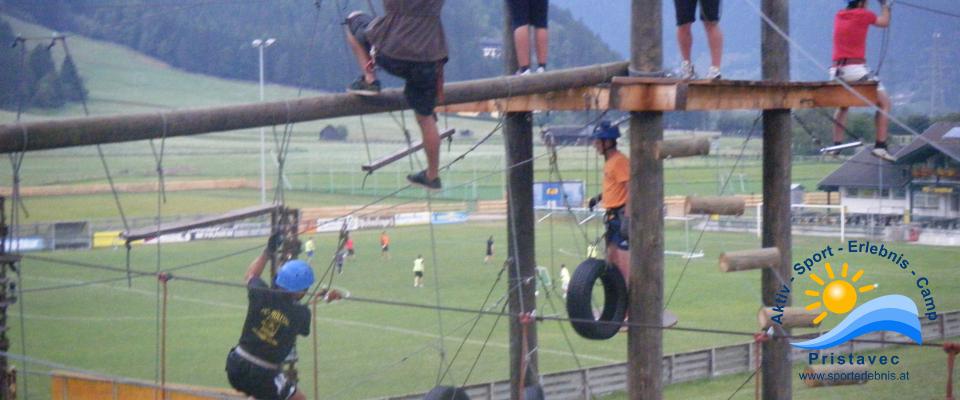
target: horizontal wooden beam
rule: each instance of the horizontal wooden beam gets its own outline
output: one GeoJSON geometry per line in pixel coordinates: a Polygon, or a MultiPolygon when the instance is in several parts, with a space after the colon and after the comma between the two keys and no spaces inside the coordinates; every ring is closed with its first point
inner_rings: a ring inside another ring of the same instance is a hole
{"type": "MultiPolygon", "coordinates": [[[[361,166],[362,171],[371,173],[400,159],[423,148],[422,140],[420,141],[413,142],[411,146],[400,150],[382,158],[361,166]]],[[[455,129],[450,129],[439,134],[441,139],[447,139],[455,133],[455,129]]]]}
{"type": "Polygon", "coordinates": [[[121,236],[128,242],[158,237],[167,234],[187,231],[188,230],[217,225],[238,220],[246,219],[272,213],[279,210],[280,206],[276,204],[269,204],[249,207],[232,211],[224,214],[192,221],[170,224],[162,224],[158,227],[149,227],[121,233],[121,236]]]}
{"type": "MultiPolygon", "coordinates": [[[[785,329],[803,327],[815,327],[820,324],[813,322],[820,313],[816,311],[810,311],[800,307],[783,307],[782,315],[778,316],[781,322],[780,326],[785,329]]],[[[762,307],[758,313],[758,323],[761,330],[765,330],[776,324],[771,318],[782,313],[773,310],[771,307],[762,307]]]]}
{"type": "MultiPolygon", "coordinates": [[[[699,110],[782,109],[857,107],[868,105],[841,85],[833,82],[787,82],[747,81],[678,81],[673,79],[618,77],[613,79],[610,96],[611,107],[626,111],[695,111],[699,110]]],[[[859,83],[852,85],[853,89],[873,103],[877,98],[877,83],[859,83]]]]}
{"type": "MultiPolygon", "coordinates": [[[[825,108],[868,106],[864,102],[840,84],[831,82],[793,82],[787,83],[756,81],[679,81],[674,79],[650,78],[616,77],[610,87],[583,87],[545,93],[538,93],[443,106],[436,109],[440,112],[525,112],[544,110],[579,111],[599,109],[616,109],[624,111],[676,111],[825,108]]],[[[873,83],[852,84],[855,91],[872,102],[877,100],[877,85],[873,83]]]]}
{"type": "MultiPolygon", "coordinates": [[[[137,114],[48,120],[33,122],[0,124],[0,153],[8,153],[191,135],[278,125],[337,117],[386,112],[409,108],[400,89],[389,89],[376,96],[364,96],[342,93],[261,103],[137,114]]],[[[464,103],[595,86],[627,73],[627,62],[620,62],[559,70],[524,76],[509,76],[458,82],[445,85],[440,105],[464,103]]]]}
{"type": "Polygon", "coordinates": [[[687,157],[709,155],[710,145],[709,139],[705,138],[692,138],[690,139],[677,139],[665,140],[658,142],[657,157],[660,159],[666,159],[687,157]]]}
{"type": "Polygon", "coordinates": [[[722,197],[718,196],[702,197],[688,196],[685,200],[685,214],[690,215],[695,214],[718,215],[731,215],[738,216],[743,214],[745,210],[745,198],[736,196],[722,197]]]}
{"type": "Polygon", "coordinates": [[[773,268],[778,267],[781,262],[781,256],[778,248],[774,247],[760,249],[726,252],[722,253],[719,258],[719,267],[721,272],[732,272],[750,270],[765,268],[773,268]]]}

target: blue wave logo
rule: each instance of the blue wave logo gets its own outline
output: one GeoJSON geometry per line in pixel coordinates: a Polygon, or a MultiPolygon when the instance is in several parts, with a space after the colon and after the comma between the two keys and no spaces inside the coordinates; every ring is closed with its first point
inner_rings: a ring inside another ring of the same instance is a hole
{"type": "Polygon", "coordinates": [[[871,300],[856,308],[834,328],[819,337],[803,342],[792,343],[794,347],[813,350],[819,350],[837,346],[862,335],[879,331],[890,331],[899,333],[908,337],[918,344],[922,344],[922,333],[918,317],[918,310],[916,304],[908,297],[901,295],[888,295],[871,300]]]}

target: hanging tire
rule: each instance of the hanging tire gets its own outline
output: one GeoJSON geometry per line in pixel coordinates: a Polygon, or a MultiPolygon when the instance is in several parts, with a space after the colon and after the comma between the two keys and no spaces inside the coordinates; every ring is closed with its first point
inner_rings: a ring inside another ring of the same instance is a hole
{"type": "Polygon", "coordinates": [[[605,340],[613,337],[618,333],[626,315],[627,303],[627,289],[625,281],[618,268],[604,260],[594,259],[588,259],[577,267],[571,279],[567,294],[567,311],[574,330],[582,337],[594,340],[605,340]],[[598,279],[602,282],[604,293],[604,304],[599,317],[595,316],[592,303],[592,297],[595,284],[598,279]]]}
{"type": "Polygon", "coordinates": [[[545,400],[544,390],[540,384],[534,384],[536,385],[526,386],[524,390],[524,400],[545,400]]]}
{"type": "Polygon", "coordinates": [[[471,400],[463,388],[450,386],[438,386],[429,391],[423,400],[471,400]]]}

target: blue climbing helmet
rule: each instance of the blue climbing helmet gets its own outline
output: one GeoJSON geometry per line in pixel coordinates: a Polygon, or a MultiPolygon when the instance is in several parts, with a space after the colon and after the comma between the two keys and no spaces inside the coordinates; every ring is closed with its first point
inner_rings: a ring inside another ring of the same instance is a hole
{"type": "Polygon", "coordinates": [[[283,264],[276,277],[276,285],[290,292],[299,292],[308,289],[314,282],[314,274],[312,269],[308,263],[304,261],[294,259],[283,264]]]}
{"type": "Polygon", "coordinates": [[[618,139],[621,135],[618,126],[612,124],[608,121],[602,121],[596,127],[593,134],[591,135],[593,139],[597,140],[601,140],[605,139],[614,140],[618,139]]]}

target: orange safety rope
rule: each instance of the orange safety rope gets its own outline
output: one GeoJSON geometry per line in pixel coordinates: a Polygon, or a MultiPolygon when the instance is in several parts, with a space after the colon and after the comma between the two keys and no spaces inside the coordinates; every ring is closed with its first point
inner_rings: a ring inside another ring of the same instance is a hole
{"type": "Polygon", "coordinates": [[[167,283],[172,277],[172,275],[168,273],[164,272],[157,275],[157,277],[162,287],[161,329],[160,354],[160,399],[166,399],[165,385],[166,343],[167,310],[168,300],[168,288],[167,283]]]}
{"type": "MultiPolygon", "coordinates": [[[[754,334],[754,344],[756,349],[754,353],[755,355],[755,370],[760,371],[762,360],[762,343],[770,340],[772,338],[766,333],[762,332],[754,334]]],[[[761,379],[762,375],[756,373],[755,378],[755,399],[760,400],[761,396],[761,379]]]]}
{"type": "Polygon", "coordinates": [[[954,365],[957,354],[960,353],[960,343],[950,342],[943,343],[943,350],[948,354],[947,363],[947,372],[946,395],[946,400],[954,400],[953,391],[953,377],[954,365]]]}

